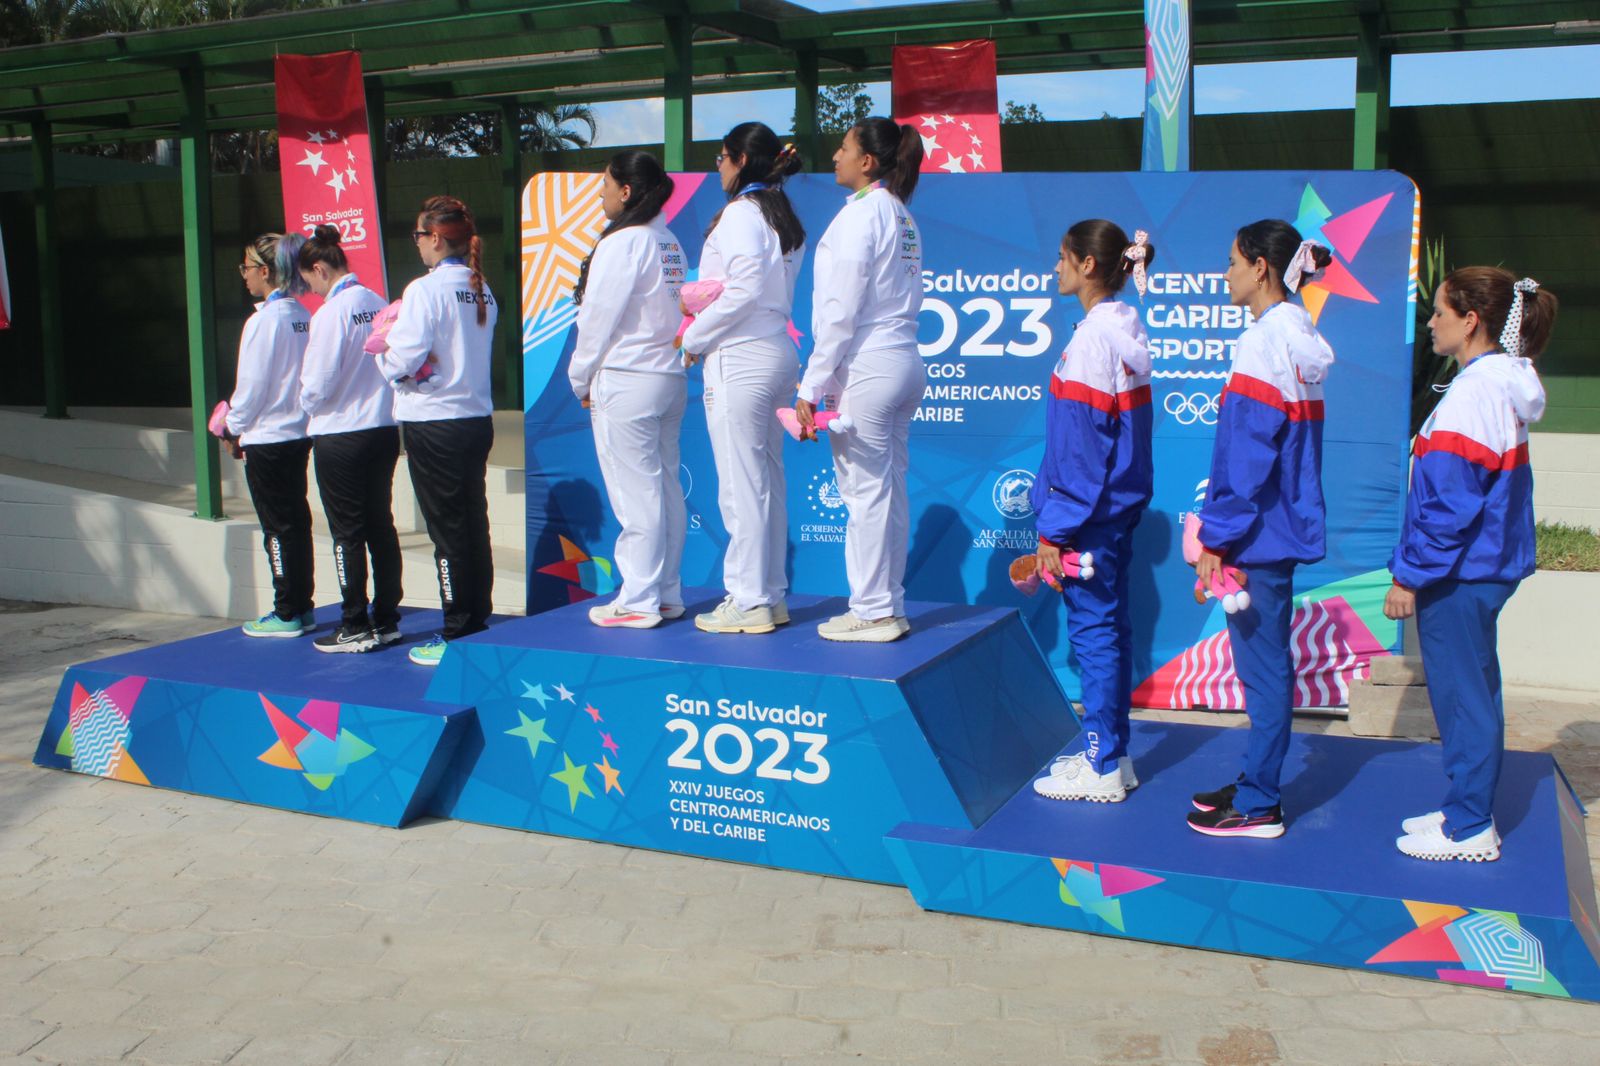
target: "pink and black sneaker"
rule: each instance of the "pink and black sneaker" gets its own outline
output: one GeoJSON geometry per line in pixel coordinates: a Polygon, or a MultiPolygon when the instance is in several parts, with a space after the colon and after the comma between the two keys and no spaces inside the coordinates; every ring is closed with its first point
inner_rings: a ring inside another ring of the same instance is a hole
{"type": "Polygon", "coordinates": [[[1237,783],[1232,783],[1213,791],[1198,793],[1193,796],[1191,801],[1195,810],[1202,812],[1210,812],[1220,808],[1227,808],[1232,806],[1238,787],[1237,783]]]}
{"type": "Polygon", "coordinates": [[[1205,835],[1217,837],[1243,837],[1276,838],[1284,834],[1284,823],[1281,807],[1275,807],[1260,815],[1247,816],[1234,809],[1230,803],[1208,811],[1196,811],[1186,815],[1190,828],[1205,835]]]}

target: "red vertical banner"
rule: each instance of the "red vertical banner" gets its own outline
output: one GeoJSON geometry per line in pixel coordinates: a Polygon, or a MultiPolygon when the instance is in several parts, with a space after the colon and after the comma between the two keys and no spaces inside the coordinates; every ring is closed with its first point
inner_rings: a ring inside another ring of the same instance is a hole
{"type": "MultiPolygon", "coordinates": [[[[280,168],[286,227],[309,237],[318,224],[337,225],[351,269],[364,285],[386,298],[387,286],[359,53],[341,52],[312,56],[278,55],[275,68],[280,168]]],[[[321,300],[309,295],[301,299],[314,308],[321,300]]]]}
{"type": "Polygon", "coordinates": [[[0,238],[0,329],[9,329],[11,325],[10,311],[11,301],[9,286],[9,279],[6,267],[3,238],[0,238]]]}
{"type": "Polygon", "coordinates": [[[956,173],[995,172],[1002,171],[995,48],[992,40],[974,40],[934,46],[896,46],[892,54],[892,110],[896,123],[915,125],[922,134],[925,155],[921,171],[956,173]]]}

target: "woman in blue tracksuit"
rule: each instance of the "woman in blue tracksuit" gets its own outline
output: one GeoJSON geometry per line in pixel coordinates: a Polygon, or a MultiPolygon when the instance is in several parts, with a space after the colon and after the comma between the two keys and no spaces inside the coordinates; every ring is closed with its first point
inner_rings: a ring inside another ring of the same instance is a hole
{"type": "Polygon", "coordinates": [[[1451,272],[1437,290],[1430,324],[1434,351],[1455,360],[1460,371],[1416,438],[1404,529],[1389,566],[1394,579],[1384,606],[1390,619],[1416,618],[1429,695],[1440,733],[1449,786],[1442,809],[1403,820],[1399,851],[1420,859],[1490,861],[1499,858],[1500,843],[1491,812],[1503,754],[1504,719],[1495,631],[1499,612],[1521,580],[1534,572],[1535,534],[1527,426],[1542,416],[1546,399],[1532,362],[1548,344],[1558,300],[1535,282],[1494,267],[1468,267],[1451,272]]]}
{"type": "Polygon", "coordinates": [[[1209,836],[1280,837],[1285,830],[1278,785],[1291,734],[1294,676],[1290,639],[1294,567],[1323,559],[1325,552],[1325,508],[1321,485],[1323,385],[1334,355],[1303,308],[1289,302],[1289,295],[1327,266],[1332,255],[1284,221],[1268,219],[1240,228],[1231,249],[1227,276],[1232,304],[1247,306],[1254,320],[1240,337],[1219,413],[1206,501],[1199,513],[1201,551],[1196,574],[1208,586],[1225,564],[1246,570],[1252,606],[1227,618],[1234,667],[1244,690],[1250,729],[1244,768],[1236,783],[1194,796],[1189,826],[1209,836]]]}
{"type": "Polygon", "coordinates": [[[1060,293],[1077,296],[1086,314],[1052,374],[1046,417],[1046,452],[1030,496],[1038,531],[1037,564],[1040,575],[1063,584],[1068,608],[1067,630],[1082,682],[1083,750],[1055,760],[1047,775],[1033,782],[1036,792],[1051,799],[1120,802],[1137,783],[1127,749],[1132,678],[1132,644],[1128,584],[1132,534],[1152,496],[1152,420],[1148,337],[1136,310],[1114,298],[1132,273],[1143,295],[1144,268],[1153,260],[1154,250],[1141,230],[1133,243],[1119,226],[1101,218],[1076,223],[1063,238],[1056,270],[1060,293]],[[1094,577],[1089,580],[1064,580],[1061,553],[1067,548],[1093,554],[1094,577]]]}

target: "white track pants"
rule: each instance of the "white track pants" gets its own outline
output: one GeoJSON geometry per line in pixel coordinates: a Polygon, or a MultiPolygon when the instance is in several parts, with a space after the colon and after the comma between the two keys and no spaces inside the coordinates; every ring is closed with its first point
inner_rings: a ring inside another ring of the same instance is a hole
{"type": "Polygon", "coordinates": [[[658,614],[662,605],[683,605],[680,571],[686,528],[686,511],[680,479],[679,437],[686,403],[686,379],[679,375],[604,369],[597,373],[591,393],[591,415],[597,453],[610,504],[622,528],[613,553],[623,582],[615,603],[627,610],[658,614]]]}
{"type": "Polygon", "coordinates": [[[904,582],[910,527],[907,481],[910,423],[925,390],[926,371],[915,347],[858,352],[835,374],[839,387],[836,404],[830,397],[830,404],[854,422],[851,431],[829,434],[839,489],[848,510],[845,550],[851,613],[865,621],[904,615],[904,582]]]}
{"type": "Polygon", "coordinates": [[[718,479],[718,505],[730,539],[724,561],[724,586],[741,611],[780,603],[786,594],[787,528],[786,489],[782,455],[783,432],[774,411],[792,397],[799,376],[797,350],[787,336],[724,346],[706,357],[704,395],[707,423],[718,479]]]}

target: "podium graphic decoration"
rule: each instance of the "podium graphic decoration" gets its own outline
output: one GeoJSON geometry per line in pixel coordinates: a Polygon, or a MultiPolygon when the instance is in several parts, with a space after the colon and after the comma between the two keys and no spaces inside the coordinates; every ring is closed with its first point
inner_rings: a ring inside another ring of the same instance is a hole
{"type": "MultiPolygon", "coordinates": [[[[420,814],[450,760],[472,712],[470,706],[433,704],[424,697],[428,676],[405,663],[403,646],[387,655],[322,655],[311,648],[311,639],[251,639],[234,628],[68,668],[62,681],[34,757],[39,765],[125,781],[315,814],[399,827],[420,814]]],[[[438,630],[439,612],[406,612],[402,630],[421,636],[438,630]]],[[[319,630],[337,625],[340,610],[335,605],[318,611],[319,630]]]]}
{"type": "MultiPolygon", "coordinates": [[[[913,638],[890,644],[836,645],[816,636],[815,624],[844,609],[843,601],[794,596],[789,599],[792,623],[767,636],[733,636],[698,632],[688,618],[650,630],[604,630],[588,623],[585,604],[514,620],[452,644],[427,695],[444,704],[472,704],[478,713],[432,809],[443,817],[883,882],[901,881],[882,843],[885,832],[906,819],[972,827],[981,824],[1077,731],[1076,718],[1015,610],[908,603],[913,638]]],[[[718,595],[690,596],[689,614],[715,606],[718,595]]]]}

